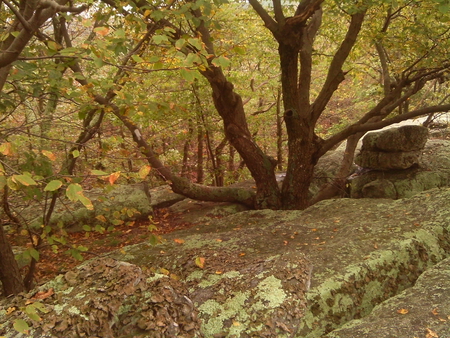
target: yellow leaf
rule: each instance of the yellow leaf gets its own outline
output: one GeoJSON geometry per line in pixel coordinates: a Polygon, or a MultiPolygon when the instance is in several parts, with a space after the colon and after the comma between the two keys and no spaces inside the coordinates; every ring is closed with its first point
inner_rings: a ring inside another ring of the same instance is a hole
{"type": "Polygon", "coordinates": [[[151,167],[148,165],[144,165],[139,171],[139,175],[140,179],[144,180],[148,175],[150,173],[151,167]]]}
{"type": "Polygon", "coordinates": [[[196,257],[195,262],[196,265],[202,269],[204,268],[205,262],[205,258],[203,257],[196,257]]]}
{"type": "Polygon", "coordinates": [[[100,221],[104,223],[108,222],[107,221],[105,217],[106,216],[101,215],[97,215],[95,218],[100,221]]]}
{"type": "Polygon", "coordinates": [[[161,273],[167,276],[171,275],[170,274],[170,270],[169,272],[168,270],[164,268],[161,268],[159,269],[160,273],[161,273]]]}
{"type": "Polygon", "coordinates": [[[7,307],[6,314],[9,315],[18,309],[16,308],[18,307],[9,307],[8,309],[7,307]]]}
{"type": "Polygon", "coordinates": [[[437,338],[439,337],[437,333],[434,331],[428,328],[426,329],[427,331],[426,338],[437,338]]]}
{"type": "Polygon", "coordinates": [[[183,244],[185,241],[182,239],[174,239],[175,242],[179,244],[183,244]]]}
{"type": "Polygon", "coordinates": [[[51,152],[46,150],[42,150],[42,154],[48,158],[52,161],[55,161],[56,159],[56,155],[51,152]]]}
{"type": "Polygon", "coordinates": [[[398,313],[403,315],[408,313],[409,311],[406,309],[400,309],[396,311],[398,312],[398,313]]]}

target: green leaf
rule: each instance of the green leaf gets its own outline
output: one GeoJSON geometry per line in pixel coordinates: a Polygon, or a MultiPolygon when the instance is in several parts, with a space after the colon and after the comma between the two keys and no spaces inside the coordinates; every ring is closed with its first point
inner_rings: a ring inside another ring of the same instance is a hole
{"type": "Polygon", "coordinates": [[[28,250],[30,255],[34,260],[39,261],[39,256],[40,256],[38,251],[37,250],[33,248],[29,248],[28,250]]]}
{"type": "Polygon", "coordinates": [[[193,82],[195,79],[195,75],[194,71],[193,71],[186,69],[181,69],[181,74],[184,79],[189,82],[193,82]]]}
{"type": "Polygon", "coordinates": [[[19,185],[14,181],[13,181],[12,177],[8,177],[10,178],[7,178],[7,184],[8,188],[10,188],[12,190],[17,191],[19,189],[19,185]]]}
{"type": "Polygon", "coordinates": [[[94,63],[97,68],[101,68],[104,64],[102,58],[94,56],[93,55],[93,59],[94,63]]]}
{"type": "Polygon", "coordinates": [[[85,225],[82,226],[83,230],[87,232],[93,231],[92,230],[91,226],[85,224],[85,225]]]}
{"type": "Polygon", "coordinates": [[[114,35],[119,38],[124,39],[126,37],[126,33],[124,29],[118,28],[120,29],[118,29],[114,31],[114,35]]]}
{"type": "Polygon", "coordinates": [[[19,332],[24,334],[28,334],[28,332],[30,329],[29,325],[25,321],[21,319],[17,319],[16,321],[15,319],[13,326],[15,330],[19,332]]]}
{"type": "Polygon", "coordinates": [[[81,193],[80,192],[78,199],[88,210],[93,210],[94,208],[94,207],[90,199],[86,197],[81,193]]]}
{"type": "Polygon", "coordinates": [[[66,190],[66,195],[71,201],[75,202],[79,200],[79,197],[82,192],[83,189],[82,188],[79,184],[75,183],[74,184],[70,184],[66,190]]]}
{"type": "Polygon", "coordinates": [[[89,250],[88,247],[82,246],[83,245],[78,245],[77,247],[77,251],[78,250],[81,252],[85,252],[89,250]]]}
{"type": "Polygon", "coordinates": [[[214,59],[212,62],[215,66],[225,68],[229,66],[231,62],[229,59],[223,56],[219,56],[219,57],[214,59]]]}
{"type": "Polygon", "coordinates": [[[12,179],[15,183],[20,183],[25,186],[36,185],[38,184],[29,176],[27,175],[14,175],[13,174],[12,179]]]}
{"type": "Polygon", "coordinates": [[[188,40],[189,44],[190,44],[197,49],[200,50],[202,49],[202,45],[200,40],[195,38],[189,38],[188,40]]]}
{"type": "Polygon", "coordinates": [[[135,62],[140,63],[145,62],[144,58],[143,60],[139,55],[132,55],[132,58],[135,62]]]}
{"type": "Polygon", "coordinates": [[[110,174],[100,170],[91,170],[91,174],[93,175],[100,176],[106,176],[110,174]]]}
{"type": "Polygon", "coordinates": [[[63,184],[63,182],[59,180],[53,180],[49,182],[44,189],[44,191],[55,191],[59,189],[63,184]]]}
{"type": "Polygon", "coordinates": [[[36,307],[32,306],[35,304],[31,304],[26,306],[25,311],[29,318],[35,321],[40,321],[41,319],[39,315],[38,315],[36,311],[36,307]]]}
{"type": "Polygon", "coordinates": [[[175,46],[178,50],[179,49],[183,48],[186,42],[186,40],[182,38],[178,40],[177,40],[175,44],[175,46]]]}
{"type": "Polygon", "coordinates": [[[165,35],[155,35],[154,37],[153,35],[153,40],[156,44],[160,44],[164,42],[168,42],[169,41],[167,36],[165,35]]]}
{"type": "Polygon", "coordinates": [[[60,51],[60,54],[64,56],[72,56],[76,55],[76,54],[79,50],[77,48],[73,47],[67,47],[69,48],[65,48],[60,51]]]}
{"type": "Polygon", "coordinates": [[[74,158],[78,158],[80,155],[80,154],[79,150],[74,150],[73,152],[72,150],[72,155],[74,158]]]}

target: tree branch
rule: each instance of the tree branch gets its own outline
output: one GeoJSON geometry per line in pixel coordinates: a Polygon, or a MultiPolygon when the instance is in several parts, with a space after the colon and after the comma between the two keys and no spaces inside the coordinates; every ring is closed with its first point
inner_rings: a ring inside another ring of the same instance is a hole
{"type": "Polygon", "coordinates": [[[16,18],[17,18],[24,28],[30,32],[34,31],[33,30],[29,23],[26,20],[16,8],[7,0],[3,0],[2,2],[6,4],[8,8],[12,11],[16,18]]]}
{"type": "Polygon", "coordinates": [[[254,0],[249,0],[249,2],[255,11],[260,17],[263,21],[265,25],[274,35],[274,36],[278,36],[279,30],[279,24],[274,20],[272,18],[259,2],[260,1],[254,0]]]}
{"type": "Polygon", "coordinates": [[[282,5],[281,4],[281,0],[272,0],[274,8],[274,12],[275,18],[279,25],[284,26],[285,22],[285,17],[283,13],[282,5]]]}
{"type": "Polygon", "coordinates": [[[312,118],[314,123],[317,121],[334,93],[337,89],[339,85],[344,79],[344,73],[342,69],[344,63],[348,57],[355,43],[360,31],[365,17],[366,11],[363,11],[352,15],[350,24],[346,36],[334,56],[329,68],[327,78],[322,88],[313,105],[313,114],[312,118]]]}

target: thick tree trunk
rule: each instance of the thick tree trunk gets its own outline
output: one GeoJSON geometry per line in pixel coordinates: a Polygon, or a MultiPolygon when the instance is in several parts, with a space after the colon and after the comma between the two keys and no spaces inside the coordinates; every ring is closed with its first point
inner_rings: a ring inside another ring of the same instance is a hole
{"type": "Polygon", "coordinates": [[[17,262],[15,259],[14,254],[5,233],[2,225],[0,225],[0,280],[3,286],[4,296],[8,296],[12,294],[17,294],[26,291],[25,286],[22,279],[17,262]]]}
{"type": "Polygon", "coordinates": [[[268,208],[273,209],[279,209],[281,206],[281,197],[275,175],[276,160],[266,155],[255,143],[248,128],[245,114],[241,97],[233,91],[233,85],[226,80],[221,70],[215,67],[212,67],[203,73],[210,83],[213,90],[213,99],[216,108],[223,120],[226,137],[242,157],[255,180],[257,190],[255,204],[256,209],[268,208]]]}

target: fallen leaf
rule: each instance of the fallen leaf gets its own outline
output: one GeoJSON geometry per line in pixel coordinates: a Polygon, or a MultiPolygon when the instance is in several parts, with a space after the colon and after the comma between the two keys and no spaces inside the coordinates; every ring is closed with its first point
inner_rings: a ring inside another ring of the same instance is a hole
{"type": "Polygon", "coordinates": [[[238,255],[240,256],[244,256],[247,255],[243,252],[242,252],[238,255]]]}
{"type": "Polygon", "coordinates": [[[47,291],[42,291],[35,294],[32,298],[35,299],[45,299],[53,295],[54,293],[54,292],[53,288],[51,288],[47,291]]]}
{"type": "Polygon", "coordinates": [[[182,239],[174,239],[175,242],[179,244],[183,244],[185,241],[182,239]]]}
{"type": "Polygon", "coordinates": [[[398,313],[403,315],[408,313],[409,311],[406,309],[400,309],[396,311],[398,312],[398,313]]]}
{"type": "Polygon", "coordinates": [[[9,307],[8,309],[7,307],[6,314],[8,315],[17,310],[17,307],[9,307]]]}
{"type": "Polygon", "coordinates": [[[161,273],[167,276],[171,273],[167,270],[168,269],[162,268],[159,269],[160,273],[161,273]]]}
{"type": "Polygon", "coordinates": [[[434,315],[438,315],[438,313],[437,308],[434,309],[430,312],[434,315]]]}
{"type": "Polygon", "coordinates": [[[426,329],[427,331],[426,338],[437,338],[439,337],[437,333],[434,331],[428,328],[426,329]]]}
{"type": "Polygon", "coordinates": [[[202,269],[204,268],[205,260],[205,258],[203,257],[196,257],[195,262],[196,265],[202,269]]]}

